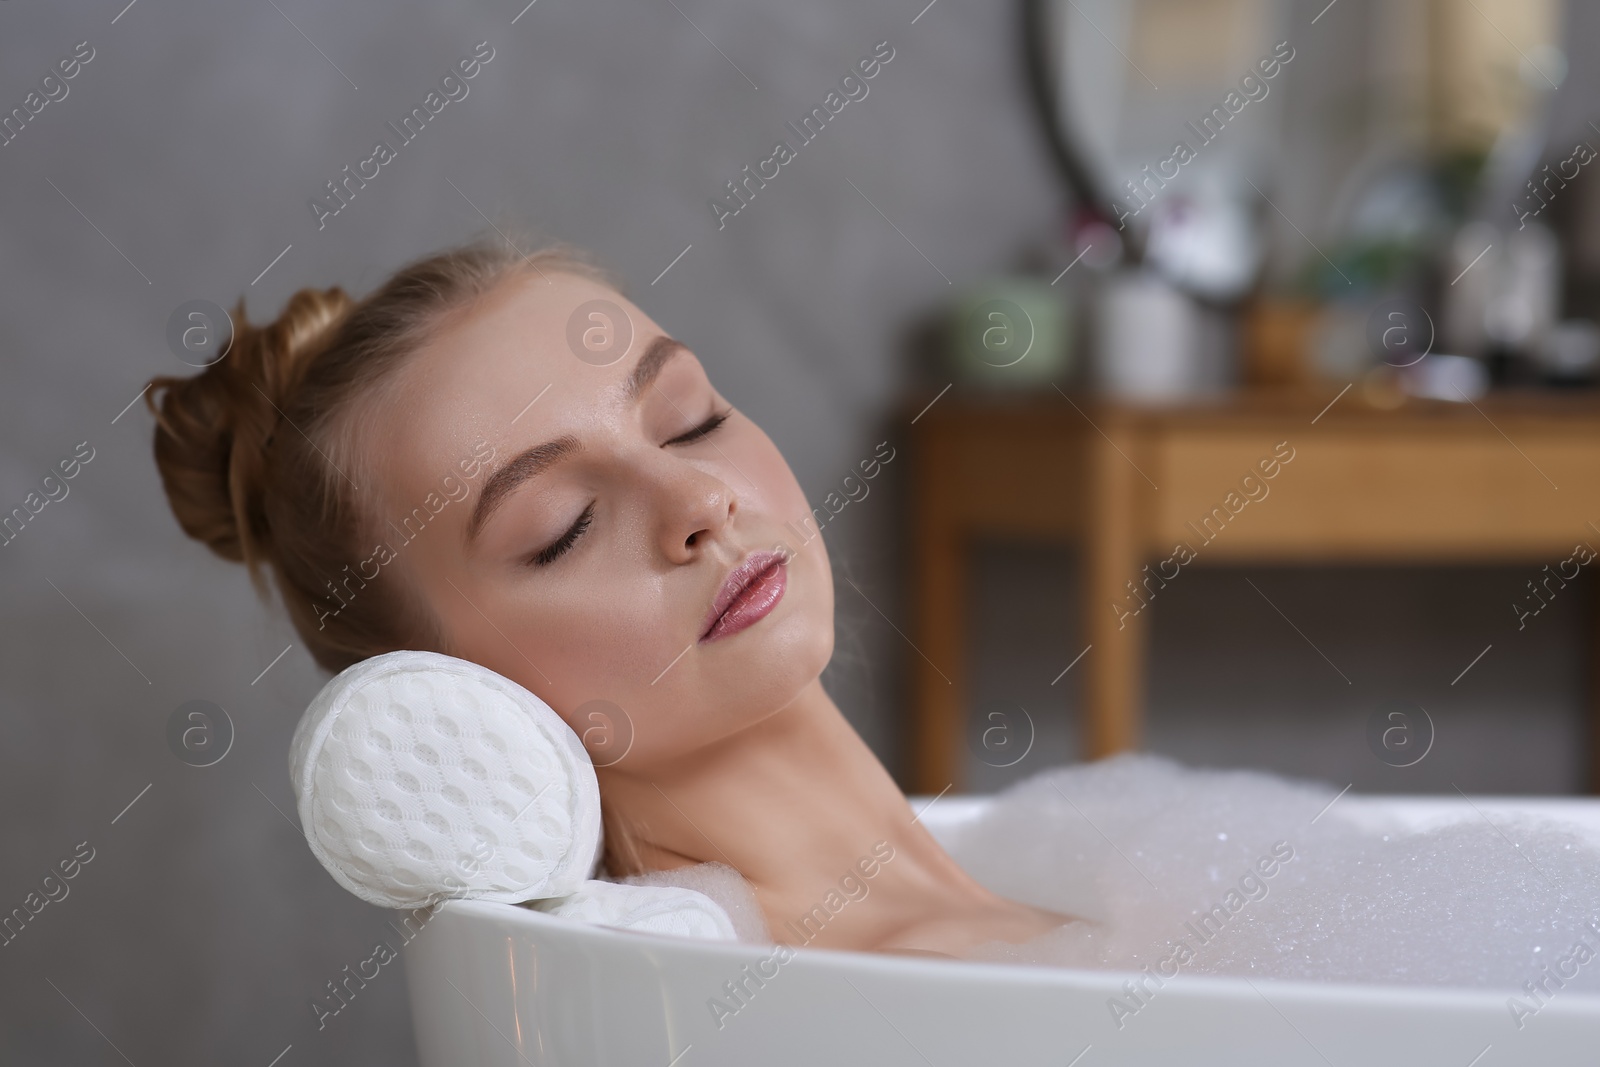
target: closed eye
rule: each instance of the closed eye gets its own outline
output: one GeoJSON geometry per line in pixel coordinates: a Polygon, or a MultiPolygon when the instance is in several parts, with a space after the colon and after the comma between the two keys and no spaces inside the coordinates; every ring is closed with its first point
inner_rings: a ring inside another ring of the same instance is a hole
{"type": "Polygon", "coordinates": [[[731,414],[732,408],[714,414],[700,425],[680,435],[665,442],[663,446],[690,443],[705,438],[721,427],[731,414]]]}
{"type": "MultiPolygon", "coordinates": [[[[594,518],[594,504],[590,503],[568,530],[554,542],[528,558],[529,565],[542,567],[550,565],[571,549],[590,527],[594,518]]],[[[663,443],[663,447],[670,445],[688,444],[708,437],[724,424],[733,411],[729,408],[713,415],[699,425],[663,443]]]]}
{"type": "Polygon", "coordinates": [[[594,515],[594,506],[591,502],[569,529],[553,543],[529,558],[528,562],[534,566],[549,566],[568,551],[587,530],[592,523],[594,515]]]}

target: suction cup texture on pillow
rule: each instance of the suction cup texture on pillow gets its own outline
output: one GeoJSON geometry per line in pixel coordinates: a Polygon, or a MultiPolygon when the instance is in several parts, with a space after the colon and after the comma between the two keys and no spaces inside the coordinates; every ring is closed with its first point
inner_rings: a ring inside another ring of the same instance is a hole
{"type": "Polygon", "coordinates": [[[529,906],[559,917],[616,928],[711,940],[739,940],[734,926],[727,913],[707,896],[697,891],[677,887],[630,885],[591,879],[563,898],[529,902],[529,906]]]}
{"type": "Polygon", "coordinates": [[[356,663],[328,682],[309,706],[292,736],[289,767],[302,826],[313,853],[340,885],[368,902],[391,908],[416,908],[455,896],[511,903],[574,893],[593,874],[601,844],[600,800],[593,765],[575,734],[540,698],[506,678],[475,663],[431,652],[397,651],[356,663]]]}

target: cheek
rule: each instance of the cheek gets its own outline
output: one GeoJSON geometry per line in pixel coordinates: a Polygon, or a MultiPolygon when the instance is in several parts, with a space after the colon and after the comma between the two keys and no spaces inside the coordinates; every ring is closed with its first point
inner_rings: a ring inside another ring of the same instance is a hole
{"type": "Polygon", "coordinates": [[[758,426],[746,419],[729,455],[737,469],[726,472],[725,478],[739,496],[745,497],[760,511],[765,512],[781,526],[784,521],[798,521],[802,516],[809,515],[809,505],[790,467],[774,443],[758,426]]]}
{"type": "Polygon", "coordinates": [[[672,646],[681,627],[682,606],[669,600],[660,584],[607,558],[605,564],[582,569],[569,585],[547,586],[537,595],[508,591],[496,620],[506,637],[492,631],[480,638],[485,646],[509,650],[498,655],[509,676],[542,697],[564,717],[594,698],[614,701],[631,715],[642,702],[654,697],[650,683],[683,651],[682,643],[672,646]],[[507,649],[513,642],[523,655],[507,649]]]}
{"type": "MultiPolygon", "coordinates": [[[[827,654],[831,654],[834,605],[831,569],[823,538],[817,535],[811,507],[787,462],[772,441],[754,424],[749,425],[750,436],[737,463],[756,487],[751,500],[762,514],[759,518],[760,528],[796,552],[790,564],[791,581],[789,595],[819,633],[825,632],[827,654]]],[[[743,478],[731,484],[744,484],[743,478]]]]}
{"type": "Polygon", "coordinates": [[[586,709],[605,708],[605,720],[600,736],[612,746],[590,754],[605,765],[624,760],[629,767],[646,764],[685,742],[697,748],[707,725],[696,721],[711,711],[705,700],[674,685],[685,663],[674,664],[657,685],[651,684],[684,648],[666,643],[661,619],[671,612],[659,589],[648,583],[625,583],[613,568],[600,568],[584,577],[586,593],[579,598],[547,587],[536,597],[508,583],[499,590],[480,586],[471,597],[495,621],[493,626],[465,603],[446,620],[458,644],[452,654],[483,664],[543,698],[581,739],[594,732],[596,721],[585,721],[586,709]]]}

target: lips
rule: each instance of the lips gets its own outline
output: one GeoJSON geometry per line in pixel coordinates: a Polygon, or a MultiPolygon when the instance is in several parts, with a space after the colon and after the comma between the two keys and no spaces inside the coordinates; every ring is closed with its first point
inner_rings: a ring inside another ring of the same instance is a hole
{"type": "Polygon", "coordinates": [[[704,622],[700,642],[705,643],[742,631],[768,615],[781,599],[786,589],[786,556],[781,552],[764,551],[753,554],[731,572],[718,593],[704,622]]]}

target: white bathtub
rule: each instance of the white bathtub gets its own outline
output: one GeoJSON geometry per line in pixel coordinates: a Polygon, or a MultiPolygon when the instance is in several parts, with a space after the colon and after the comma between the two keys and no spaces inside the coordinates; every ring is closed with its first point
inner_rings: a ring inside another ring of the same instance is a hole
{"type": "MultiPolygon", "coordinates": [[[[1600,995],[1561,991],[1518,1029],[1503,991],[1273,981],[1182,974],[1120,1031],[1107,1006],[1130,974],[919,959],[803,948],[760,987],[750,981],[747,1004],[719,1025],[708,1002],[772,950],[753,946],[700,942],[584,926],[513,905],[451,900],[441,908],[402,952],[422,1067],[612,1067],[802,1067],[822,1065],[1021,1065],[1097,1067],[1112,1065],[1440,1067],[1591,1067],[1600,1062],[1600,995]]],[[[1346,796],[1340,803],[1348,813],[1388,812],[1415,823],[1482,816],[1462,800],[1346,796]]],[[[1473,802],[1486,815],[1515,811],[1556,816],[1586,825],[1600,842],[1600,800],[1479,799],[1473,802]]],[[[980,810],[983,798],[944,798],[922,817],[939,838],[980,810]]]]}

